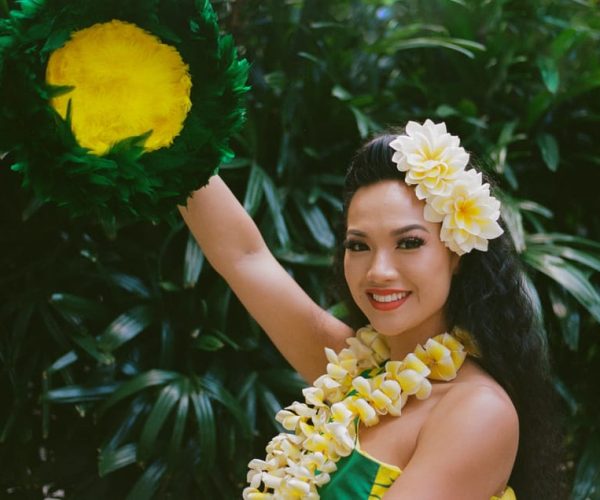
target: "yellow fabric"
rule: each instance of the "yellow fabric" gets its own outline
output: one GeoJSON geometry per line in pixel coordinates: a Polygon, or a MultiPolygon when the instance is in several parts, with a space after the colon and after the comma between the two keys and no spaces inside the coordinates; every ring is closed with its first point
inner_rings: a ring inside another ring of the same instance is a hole
{"type": "Polygon", "coordinates": [[[150,151],[171,145],[175,137],[181,132],[184,121],[191,107],[190,93],[192,84],[188,68],[175,48],[162,43],[157,37],[130,23],[113,20],[107,23],[96,24],[71,34],[71,39],[63,46],[51,53],[46,72],[47,83],[58,86],[72,86],[72,90],[51,100],[51,104],[62,117],[66,118],[69,103],[71,103],[71,124],[73,132],[80,145],[99,155],[105,154],[113,144],[129,137],[136,136],[152,131],[145,144],[145,150],[150,151]]]}

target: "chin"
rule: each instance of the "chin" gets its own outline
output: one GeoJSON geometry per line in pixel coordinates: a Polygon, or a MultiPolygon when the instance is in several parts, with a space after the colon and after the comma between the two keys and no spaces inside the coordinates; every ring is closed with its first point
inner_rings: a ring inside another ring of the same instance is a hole
{"type": "Polygon", "coordinates": [[[387,337],[391,337],[400,335],[404,330],[405,332],[405,327],[398,325],[393,325],[388,322],[382,321],[373,320],[369,322],[373,328],[382,335],[387,337]]]}

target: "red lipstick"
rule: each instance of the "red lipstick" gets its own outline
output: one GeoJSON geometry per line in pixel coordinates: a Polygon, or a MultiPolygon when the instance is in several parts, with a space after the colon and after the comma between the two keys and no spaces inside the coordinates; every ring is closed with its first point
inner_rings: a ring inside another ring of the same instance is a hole
{"type": "Polygon", "coordinates": [[[411,292],[406,290],[394,289],[367,289],[366,292],[369,300],[371,304],[375,309],[383,311],[388,311],[396,309],[402,305],[403,305],[410,296],[411,292]],[[387,296],[395,294],[402,294],[403,296],[396,300],[383,302],[375,300],[373,296],[374,294],[378,296],[387,296]]]}

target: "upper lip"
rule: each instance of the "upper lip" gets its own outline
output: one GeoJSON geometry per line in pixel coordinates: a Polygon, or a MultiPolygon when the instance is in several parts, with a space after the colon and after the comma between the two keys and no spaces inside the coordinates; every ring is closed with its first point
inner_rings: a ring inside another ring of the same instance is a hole
{"type": "Polygon", "coordinates": [[[369,288],[371,289],[366,289],[366,293],[370,294],[385,295],[389,295],[397,293],[406,293],[410,292],[409,290],[393,289],[385,288],[387,289],[383,289],[369,288]]]}

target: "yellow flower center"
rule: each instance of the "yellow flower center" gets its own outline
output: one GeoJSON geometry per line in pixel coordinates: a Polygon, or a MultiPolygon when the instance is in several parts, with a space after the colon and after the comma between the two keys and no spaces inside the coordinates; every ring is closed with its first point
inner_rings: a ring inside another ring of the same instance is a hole
{"type": "Polygon", "coordinates": [[[181,131],[185,119],[191,107],[190,93],[191,83],[188,68],[175,48],[162,43],[159,39],[133,24],[115,20],[105,23],[100,23],[73,33],[69,41],[51,54],[46,71],[47,82],[52,85],[75,87],[71,91],[51,100],[51,104],[62,117],[66,117],[68,105],[71,101],[71,124],[73,132],[80,145],[89,149],[97,155],[103,155],[116,143],[126,138],[152,131],[145,143],[145,150],[149,151],[169,146],[181,131]]]}
{"type": "Polygon", "coordinates": [[[455,214],[457,218],[466,221],[472,220],[480,215],[480,207],[477,205],[476,200],[467,198],[462,198],[457,201],[456,206],[456,210],[455,214]]]}

